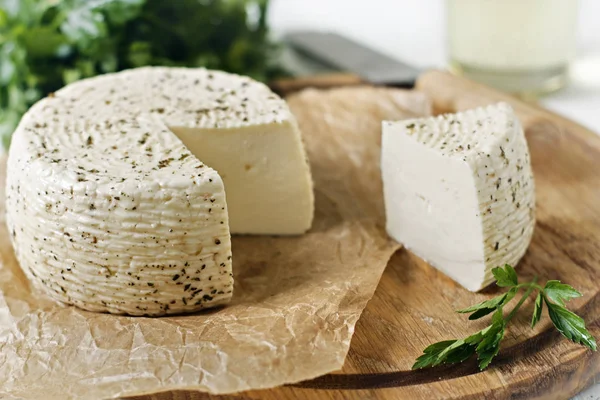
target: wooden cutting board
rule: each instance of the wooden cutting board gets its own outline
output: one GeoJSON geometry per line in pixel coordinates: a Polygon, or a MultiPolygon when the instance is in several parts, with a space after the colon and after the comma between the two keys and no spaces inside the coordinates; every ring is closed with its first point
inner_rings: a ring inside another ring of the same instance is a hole
{"type": "MultiPolygon", "coordinates": [[[[297,384],[270,390],[254,391],[228,396],[211,396],[203,393],[173,392],[144,397],[155,399],[397,399],[566,399],[600,378],[600,355],[566,340],[552,327],[545,310],[542,322],[533,330],[528,327],[533,303],[528,301],[510,324],[499,355],[488,370],[480,372],[474,360],[463,364],[415,371],[410,370],[413,361],[427,345],[440,340],[463,337],[487,325],[487,319],[472,321],[453,311],[502,292],[494,286],[479,294],[469,293],[405,250],[400,250],[390,261],[377,290],[358,323],[344,367],[340,372],[297,384]]],[[[518,268],[519,276],[526,280],[539,275],[541,283],[548,279],[558,279],[577,287],[585,296],[570,303],[570,308],[586,319],[590,333],[600,340],[600,137],[580,125],[535,106],[443,72],[428,72],[419,79],[416,87],[430,95],[437,112],[458,111],[503,100],[512,104],[524,126],[531,153],[537,192],[537,225],[531,246],[518,268]]],[[[332,84],[356,84],[356,78],[335,79],[332,84]]],[[[281,89],[312,85],[312,81],[304,81],[281,89]]],[[[315,82],[319,86],[329,86],[326,79],[315,82]]]]}

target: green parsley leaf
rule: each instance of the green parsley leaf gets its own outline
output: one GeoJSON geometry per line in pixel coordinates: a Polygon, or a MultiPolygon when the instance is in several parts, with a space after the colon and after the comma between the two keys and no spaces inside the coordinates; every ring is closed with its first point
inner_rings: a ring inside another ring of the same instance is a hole
{"type": "Polygon", "coordinates": [[[508,292],[493,298],[474,305],[464,309],[457,310],[458,313],[469,313],[473,312],[473,314],[469,316],[469,320],[475,320],[487,315],[495,311],[498,307],[502,307],[513,299],[519,289],[513,288],[508,292]]]}
{"type": "Polygon", "coordinates": [[[476,353],[481,353],[480,358],[483,357],[486,361],[486,366],[497,352],[493,347],[493,343],[499,342],[501,335],[498,339],[499,326],[501,328],[503,336],[503,322],[500,320],[482,330],[464,339],[444,341],[432,344],[424,350],[424,354],[417,359],[412,369],[417,369],[444,364],[453,364],[462,362],[466,360],[476,353]],[[485,340],[486,342],[482,345],[485,340]]]}
{"type": "Polygon", "coordinates": [[[479,344],[476,349],[479,362],[479,366],[481,370],[485,369],[490,363],[494,357],[498,354],[500,347],[500,341],[503,339],[505,330],[505,322],[503,318],[502,308],[498,308],[492,318],[492,323],[485,331],[479,344]]]}
{"type": "Polygon", "coordinates": [[[582,344],[595,351],[597,347],[596,342],[592,335],[586,330],[584,320],[579,316],[560,305],[552,303],[545,296],[545,302],[548,308],[549,315],[555,327],[566,337],[576,343],[582,344]]]}
{"type": "Polygon", "coordinates": [[[464,339],[465,343],[473,344],[477,344],[481,341],[483,337],[491,327],[492,326],[489,326],[484,329],[464,339]]]}
{"type": "Polygon", "coordinates": [[[95,10],[102,11],[110,22],[115,25],[122,25],[135,18],[139,13],[146,0],[85,0],[89,7],[93,7],[95,10]]]}
{"type": "Polygon", "coordinates": [[[472,356],[475,352],[476,346],[462,341],[462,343],[456,345],[450,350],[444,354],[444,358],[437,364],[451,364],[460,363],[466,360],[472,356]]]}
{"type": "Polygon", "coordinates": [[[436,362],[440,354],[450,346],[458,340],[448,340],[435,343],[429,346],[423,350],[423,355],[419,356],[416,361],[412,367],[412,369],[418,369],[430,366],[433,366],[436,362]]]}
{"type": "Polygon", "coordinates": [[[497,267],[491,270],[496,280],[497,285],[500,287],[510,287],[518,285],[518,280],[516,272],[512,266],[507,264],[503,267],[497,267]]]}
{"type": "Polygon", "coordinates": [[[538,294],[536,298],[534,306],[534,310],[531,323],[531,328],[534,328],[535,326],[539,321],[541,317],[543,306],[542,297],[542,293],[538,293],[538,294]]]}
{"type": "Polygon", "coordinates": [[[566,302],[574,298],[582,297],[582,294],[569,285],[564,284],[557,280],[551,280],[546,283],[544,288],[544,292],[547,297],[554,302],[564,307],[566,302]]]}
{"type": "Polygon", "coordinates": [[[91,8],[83,8],[74,9],[69,11],[66,18],[60,26],[60,30],[70,42],[88,54],[98,50],[98,39],[107,37],[109,33],[104,14],[100,12],[96,12],[91,8]]]}

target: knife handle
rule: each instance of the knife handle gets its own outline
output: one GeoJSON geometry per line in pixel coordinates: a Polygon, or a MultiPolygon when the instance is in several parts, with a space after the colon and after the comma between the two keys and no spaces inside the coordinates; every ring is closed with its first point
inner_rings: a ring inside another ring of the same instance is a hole
{"type": "Polygon", "coordinates": [[[330,74],[322,74],[309,76],[290,78],[285,78],[274,80],[269,83],[270,88],[277,93],[283,96],[285,96],[297,91],[307,88],[313,88],[324,89],[342,86],[354,86],[366,83],[361,78],[354,74],[348,73],[332,73],[330,74]]]}

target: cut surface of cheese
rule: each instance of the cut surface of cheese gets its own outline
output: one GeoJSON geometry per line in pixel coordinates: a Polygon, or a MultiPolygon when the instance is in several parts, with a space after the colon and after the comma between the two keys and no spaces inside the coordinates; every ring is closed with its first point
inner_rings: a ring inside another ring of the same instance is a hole
{"type": "Polygon", "coordinates": [[[273,234],[296,234],[305,232],[310,228],[313,211],[313,202],[310,177],[299,131],[294,121],[286,121],[276,125],[262,125],[233,129],[205,129],[173,128],[173,130],[193,154],[218,171],[225,184],[231,229],[232,233],[273,234]]]}
{"type": "Polygon", "coordinates": [[[478,291],[493,281],[492,268],[506,264],[516,265],[526,251],[533,233],[535,222],[535,190],[528,149],[523,131],[509,104],[499,104],[458,113],[429,118],[394,122],[384,121],[382,140],[382,170],[388,235],[469,290],[478,291]]]}
{"type": "Polygon", "coordinates": [[[299,130],[285,103],[265,86],[248,78],[204,69],[166,68],[153,67],[131,70],[80,81],[35,104],[23,118],[14,135],[9,154],[7,177],[7,220],[17,258],[32,283],[56,300],[89,310],[136,315],[158,315],[189,312],[226,303],[231,298],[233,286],[230,231],[257,234],[299,234],[310,228],[313,210],[312,182],[299,130]]]}

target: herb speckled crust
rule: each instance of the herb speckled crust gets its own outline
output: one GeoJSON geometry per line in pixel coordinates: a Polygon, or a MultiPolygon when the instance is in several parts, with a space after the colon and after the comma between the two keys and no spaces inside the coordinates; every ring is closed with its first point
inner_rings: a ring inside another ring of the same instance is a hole
{"type": "Polygon", "coordinates": [[[127,117],[148,113],[157,115],[170,127],[213,128],[234,128],[284,122],[293,118],[285,101],[276,95],[265,85],[250,78],[218,71],[202,69],[155,67],[144,67],[112,74],[102,75],[73,83],[55,93],[55,97],[60,98],[73,117],[101,119],[106,116],[112,118],[121,115],[127,117]]]}

